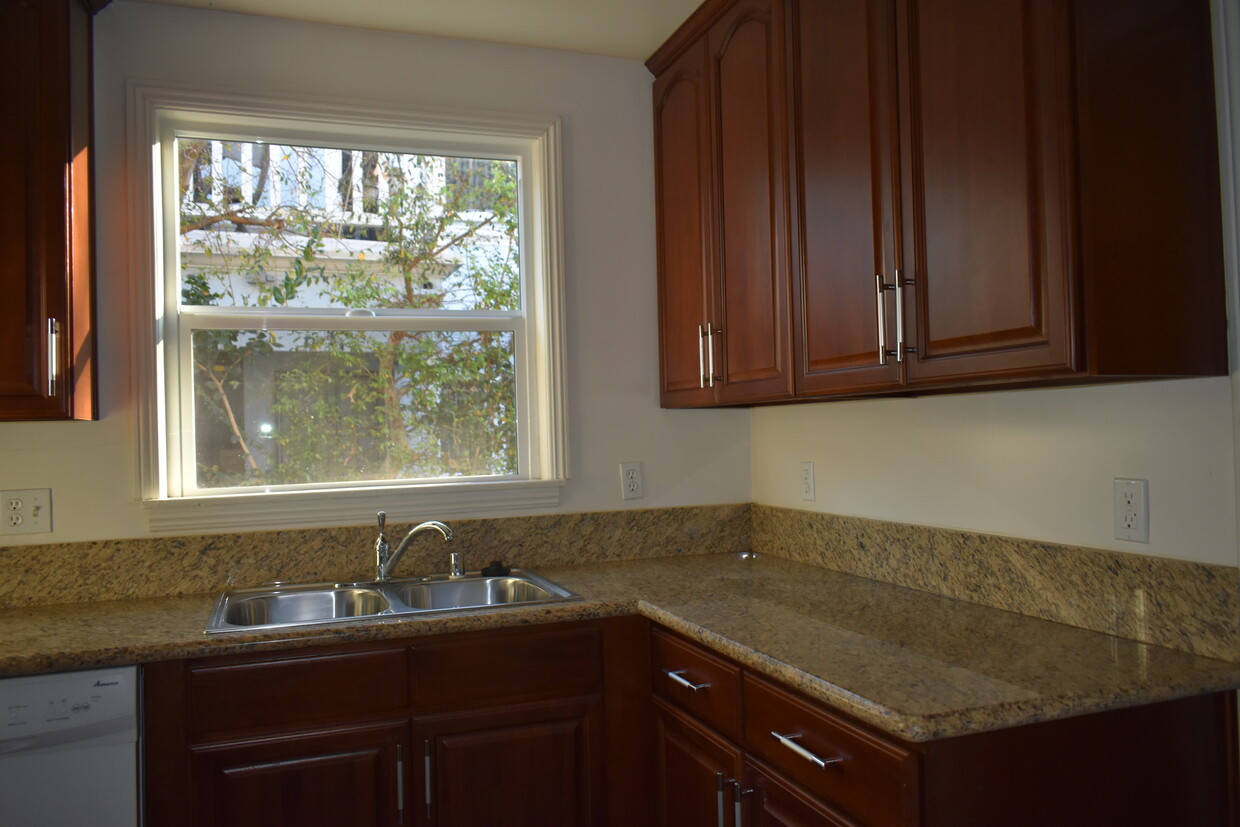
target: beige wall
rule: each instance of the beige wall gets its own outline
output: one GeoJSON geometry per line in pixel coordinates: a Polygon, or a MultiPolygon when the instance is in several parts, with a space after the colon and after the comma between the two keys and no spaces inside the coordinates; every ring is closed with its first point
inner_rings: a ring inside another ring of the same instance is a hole
{"type": "Polygon", "coordinates": [[[14,544],[133,537],[149,534],[138,491],[130,378],[131,349],[149,344],[129,342],[128,283],[147,274],[130,272],[126,248],[125,143],[125,80],[131,78],[341,98],[361,97],[386,104],[557,115],[563,118],[571,472],[560,509],[566,512],[749,501],[749,415],[747,411],[665,412],[657,405],[653,170],[648,71],[638,62],[451,40],[411,37],[129,2],[117,0],[96,17],[99,318],[103,420],[89,423],[0,423],[0,489],[52,487],[55,533],[12,538],[14,544]],[[631,460],[644,462],[648,494],[643,500],[621,501],[618,463],[631,460]]]}
{"type": "Polygon", "coordinates": [[[1172,557],[1236,565],[1231,387],[1227,377],[1106,386],[816,404],[753,412],[754,500],[760,503],[1172,557]],[[1115,476],[1149,479],[1151,538],[1149,545],[1113,539],[1112,480],[1115,476]],[[813,503],[800,501],[799,462],[815,461],[817,498],[813,503]]]}

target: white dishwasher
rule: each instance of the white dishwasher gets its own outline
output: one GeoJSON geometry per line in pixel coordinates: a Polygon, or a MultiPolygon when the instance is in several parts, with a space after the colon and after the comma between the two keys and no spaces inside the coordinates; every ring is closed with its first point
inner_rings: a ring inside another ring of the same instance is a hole
{"type": "Polygon", "coordinates": [[[138,667],[116,668],[0,679],[0,825],[7,827],[134,827],[139,824],[138,667]]]}

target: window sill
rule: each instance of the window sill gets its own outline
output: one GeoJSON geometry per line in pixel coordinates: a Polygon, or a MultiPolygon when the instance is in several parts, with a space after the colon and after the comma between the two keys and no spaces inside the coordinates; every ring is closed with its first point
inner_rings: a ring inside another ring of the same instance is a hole
{"type": "Polygon", "coordinates": [[[325,527],[371,523],[376,512],[383,509],[392,523],[410,522],[433,518],[492,515],[497,510],[547,509],[559,506],[563,480],[548,481],[510,481],[490,483],[459,483],[305,492],[256,492],[244,494],[144,500],[150,531],[164,534],[221,532],[325,527]]]}

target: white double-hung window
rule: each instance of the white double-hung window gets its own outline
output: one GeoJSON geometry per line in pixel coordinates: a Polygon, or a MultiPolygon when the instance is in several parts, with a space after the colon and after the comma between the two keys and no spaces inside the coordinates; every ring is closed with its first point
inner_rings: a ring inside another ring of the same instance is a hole
{"type": "Polygon", "coordinates": [[[141,191],[149,194],[139,247],[150,254],[140,343],[151,340],[138,375],[144,398],[144,492],[153,528],[166,530],[321,525],[357,522],[379,507],[397,519],[555,504],[566,475],[558,192],[558,127],[554,120],[398,112],[319,102],[274,101],[180,89],[133,87],[131,99],[141,191]]]}

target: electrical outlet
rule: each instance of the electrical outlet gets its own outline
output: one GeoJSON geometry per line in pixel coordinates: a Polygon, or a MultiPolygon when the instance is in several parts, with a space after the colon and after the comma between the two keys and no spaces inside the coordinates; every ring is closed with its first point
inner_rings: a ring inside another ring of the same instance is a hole
{"type": "Polygon", "coordinates": [[[1115,478],[1114,483],[1114,509],[1115,537],[1119,539],[1149,543],[1149,518],[1148,481],[1139,479],[1127,479],[1115,478]]]}
{"type": "Polygon", "coordinates": [[[640,498],[644,497],[644,480],[641,462],[626,462],[620,464],[620,468],[622,487],[622,498],[627,500],[640,498]]]}
{"type": "Polygon", "coordinates": [[[814,462],[801,462],[800,479],[801,499],[805,501],[812,501],[816,500],[814,462]]]}
{"type": "Polygon", "coordinates": [[[51,489],[27,489],[25,490],[8,490],[0,492],[0,502],[4,503],[3,520],[0,520],[0,534],[6,535],[44,533],[52,532],[51,489]]]}

